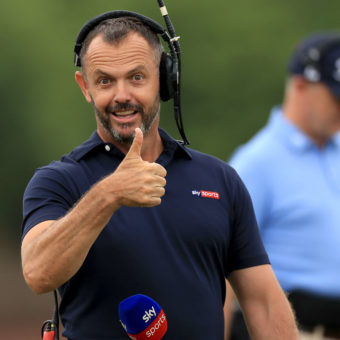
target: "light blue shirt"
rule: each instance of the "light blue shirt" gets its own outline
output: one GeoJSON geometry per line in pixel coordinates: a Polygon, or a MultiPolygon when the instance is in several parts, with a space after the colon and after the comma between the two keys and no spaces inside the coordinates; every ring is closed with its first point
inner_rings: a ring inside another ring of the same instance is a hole
{"type": "Polygon", "coordinates": [[[237,149],[229,162],[237,171],[245,183],[252,198],[257,219],[265,247],[267,251],[275,273],[283,289],[288,292],[297,289],[301,289],[319,294],[340,297],[340,131],[331,139],[324,148],[319,148],[311,139],[284,117],[280,108],[273,108],[268,124],[246,144],[237,149]]]}

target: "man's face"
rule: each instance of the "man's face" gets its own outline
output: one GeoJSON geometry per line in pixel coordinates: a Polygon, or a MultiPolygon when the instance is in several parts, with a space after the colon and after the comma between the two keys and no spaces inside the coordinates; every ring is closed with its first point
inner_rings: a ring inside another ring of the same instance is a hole
{"type": "Polygon", "coordinates": [[[118,44],[106,43],[100,35],[94,38],[89,47],[83,62],[86,79],[80,72],[76,72],[76,78],[88,102],[92,103],[95,109],[99,135],[107,142],[117,142],[121,144],[130,145],[133,139],[135,127],[140,127],[145,135],[152,129],[157,129],[158,125],[153,123],[159,119],[160,102],[159,95],[159,70],[154,51],[143,37],[136,33],[131,33],[118,44]]]}
{"type": "Polygon", "coordinates": [[[309,124],[311,129],[317,137],[318,136],[322,140],[326,140],[330,137],[340,129],[340,101],[332,94],[327,86],[321,83],[310,85],[309,96],[309,110],[308,114],[309,124]]]}

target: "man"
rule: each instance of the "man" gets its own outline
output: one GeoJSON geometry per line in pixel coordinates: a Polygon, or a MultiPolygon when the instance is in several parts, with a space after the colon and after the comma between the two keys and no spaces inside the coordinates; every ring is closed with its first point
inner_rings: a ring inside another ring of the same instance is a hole
{"type": "Polygon", "coordinates": [[[67,339],[76,340],[127,339],[119,322],[118,305],[124,298],[139,293],[146,294],[156,300],[164,310],[168,321],[167,339],[223,339],[223,304],[225,296],[225,276],[229,277],[247,315],[254,339],[296,339],[295,323],[290,307],[273,273],[260,240],[250,199],[244,186],[234,171],[223,162],[212,157],[184,147],[158,128],[160,105],[159,67],[162,48],[157,36],[144,24],[131,16],[102,21],[87,35],[80,54],[82,71],[76,71],[76,79],[87,101],[93,105],[98,128],[88,140],[62,159],[38,170],[28,185],[24,197],[24,213],[22,254],[23,272],[28,285],[37,293],[44,293],[58,288],[61,295],[60,311],[67,339]]]}
{"type": "MultiPolygon", "coordinates": [[[[301,327],[301,339],[340,339],[340,250],[340,114],[340,35],[326,32],[318,34],[313,34],[300,43],[291,58],[289,65],[289,73],[283,105],[273,109],[269,122],[262,130],[245,145],[239,148],[230,161],[246,184],[252,198],[263,241],[278,280],[291,301],[296,313],[297,320],[301,327]]],[[[234,321],[234,331],[242,331],[241,322],[234,321]]],[[[234,316],[240,321],[240,311],[234,316]]],[[[247,339],[239,335],[236,339],[247,339]]]]}

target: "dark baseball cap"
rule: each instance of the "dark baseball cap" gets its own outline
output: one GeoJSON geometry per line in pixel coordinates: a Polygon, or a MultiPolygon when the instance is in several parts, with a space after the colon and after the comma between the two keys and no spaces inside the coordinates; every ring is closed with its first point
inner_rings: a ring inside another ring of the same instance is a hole
{"type": "Polygon", "coordinates": [[[299,74],[304,76],[308,81],[315,82],[321,82],[325,84],[335,96],[336,98],[340,100],[340,33],[332,32],[319,32],[309,36],[300,42],[295,49],[292,55],[288,67],[289,74],[299,74]]]}

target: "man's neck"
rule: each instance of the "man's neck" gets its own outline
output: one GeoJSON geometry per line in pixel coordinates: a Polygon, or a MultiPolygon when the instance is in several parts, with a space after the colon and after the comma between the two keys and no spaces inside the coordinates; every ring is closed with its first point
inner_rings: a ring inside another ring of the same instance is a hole
{"type": "Polygon", "coordinates": [[[297,127],[305,134],[311,138],[318,147],[323,148],[330,136],[323,136],[315,131],[312,126],[310,126],[308,117],[304,116],[304,107],[300,108],[297,106],[286,104],[284,104],[282,108],[284,116],[297,127]]]}
{"type": "MultiPolygon", "coordinates": [[[[164,149],[163,143],[159,133],[158,128],[153,128],[144,136],[142,149],[141,154],[142,159],[149,162],[155,162],[163,151],[164,149]]],[[[105,142],[111,143],[117,147],[122,153],[127,154],[130,148],[130,144],[120,142],[106,135],[103,135],[101,130],[97,129],[97,132],[100,138],[105,142]]]]}

